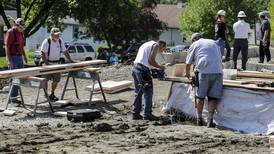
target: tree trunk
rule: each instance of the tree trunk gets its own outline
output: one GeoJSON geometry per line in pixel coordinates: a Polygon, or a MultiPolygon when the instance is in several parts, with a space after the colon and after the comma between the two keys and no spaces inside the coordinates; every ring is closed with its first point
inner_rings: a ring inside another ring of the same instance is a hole
{"type": "Polygon", "coordinates": [[[21,0],[16,0],[17,16],[17,18],[21,18],[21,0]]]}
{"type": "Polygon", "coordinates": [[[106,33],[103,31],[103,33],[104,37],[107,42],[108,46],[111,52],[112,48],[111,43],[106,33]]]}
{"type": "Polygon", "coordinates": [[[11,28],[11,24],[10,24],[8,19],[4,11],[3,3],[1,1],[0,4],[0,13],[5,23],[5,24],[9,30],[11,28]]]}

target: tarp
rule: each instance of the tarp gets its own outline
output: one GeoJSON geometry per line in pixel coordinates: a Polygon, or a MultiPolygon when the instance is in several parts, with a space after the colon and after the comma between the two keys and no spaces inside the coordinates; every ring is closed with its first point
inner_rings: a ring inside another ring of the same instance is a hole
{"type": "MultiPolygon", "coordinates": [[[[231,129],[245,133],[254,133],[269,134],[274,132],[274,92],[270,92],[250,90],[239,88],[224,87],[222,99],[218,103],[216,114],[214,116],[214,121],[218,126],[227,128],[231,129]]],[[[163,110],[169,110],[172,108],[180,111],[187,115],[192,117],[196,117],[194,101],[195,101],[194,93],[194,89],[188,84],[178,83],[174,83],[172,89],[172,93],[170,98],[163,107],[163,110]]],[[[203,115],[205,122],[207,118],[207,101],[205,100],[203,115]]]]}

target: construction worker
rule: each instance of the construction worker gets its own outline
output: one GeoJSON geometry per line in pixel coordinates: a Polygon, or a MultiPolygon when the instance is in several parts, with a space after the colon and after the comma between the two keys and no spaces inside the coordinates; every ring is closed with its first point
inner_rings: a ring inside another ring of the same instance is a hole
{"type": "Polygon", "coordinates": [[[226,52],[225,59],[222,61],[229,61],[230,59],[230,55],[231,51],[228,41],[227,43],[226,33],[228,33],[228,28],[226,26],[225,20],[225,16],[226,12],[223,10],[219,10],[217,13],[217,21],[215,23],[215,36],[216,40],[219,40],[221,51],[222,55],[224,52],[224,48],[226,48],[226,52]]]}
{"type": "Polygon", "coordinates": [[[190,78],[190,70],[191,64],[194,64],[194,70],[196,78],[196,91],[195,98],[196,96],[195,102],[197,117],[197,125],[202,127],[203,123],[202,115],[204,100],[207,96],[208,102],[208,118],[207,127],[215,127],[215,124],[213,122],[213,117],[217,104],[218,99],[220,99],[222,95],[222,88],[223,84],[222,75],[222,58],[219,46],[217,45],[216,41],[209,39],[203,39],[200,33],[194,33],[191,38],[192,42],[193,42],[188,50],[188,54],[186,60],[186,72],[185,76],[190,78]]]}
{"type": "Polygon", "coordinates": [[[136,58],[134,62],[134,66],[132,71],[132,75],[134,80],[135,90],[135,99],[133,104],[132,115],[133,120],[139,120],[144,118],[146,120],[157,120],[157,116],[156,118],[152,113],[152,107],[153,87],[151,73],[150,69],[155,68],[159,69],[163,69],[166,67],[158,64],[155,59],[156,59],[156,55],[161,53],[165,50],[166,46],[166,42],[162,41],[154,42],[156,41],[150,41],[141,45],[138,51],[136,58]],[[142,107],[142,96],[144,93],[144,117],[140,115],[140,114],[142,107]]]}
{"type": "MultiPolygon", "coordinates": [[[[23,68],[23,57],[26,64],[28,61],[27,57],[24,50],[24,42],[25,38],[24,37],[24,33],[25,25],[23,19],[19,18],[15,20],[15,26],[14,26],[6,32],[5,36],[5,40],[6,48],[5,46],[6,57],[9,68],[10,69],[16,69],[23,68]]],[[[11,102],[16,103],[21,103],[21,101],[17,100],[18,92],[18,86],[12,86],[12,78],[10,81],[10,88],[12,87],[10,94],[11,102]]]]}
{"type": "MultiPolygon", "coordinates": [[[[42,44],[41,47],[41,61],[42,65],[50,65],[59,64],[60,62],[61,51],[63,53],[67,59],[71,62],[73,62],[70,57],[69,53],[68,53],[63,40],[60,37],[61,32],[60,31],[58,28],[52,28],[50,32],[50,37],[45,39],[42,44]]],[[[51,93],[48,98],[52,101],[57,101],[58,99],[59,98],[55,96],[55,91],[59,82],[60,82],[61,76],[60,72],[55,74],[50,74],[41,76],[45,78],[46,78],[46,90],[48,86],[48,80],[52,80],[51,93]]]]}
{"type": "Polygon", "coordinates": [[[244,21],[244,18],[246,18],[246,15],[244,11],[240,11],[238,14],[238,20],[237,22],[233,24],[233,30],[235,34],[234,37],[234,49],[233,53],[234,69],[237,69],[237,60],[239,52],[241,51],[242,55],[242,69],[245,70],[246,70],[246,65],[248,58],[248,34],[251,30],[250,29],[250,25],[244,21]]]}
{"type": "Polygon", "coordinates": [[[269,47],[270,47],[271,28],[270,23],[267,18],[267,13],[264,11],[259,13],[259,17],[261,22],[261,26],[260,28],[261,34],[259,50],[259,63],[263,63],[264,62],[264,58],[265,56],[268,63],[271,59],[271,56],[269,47]]]}

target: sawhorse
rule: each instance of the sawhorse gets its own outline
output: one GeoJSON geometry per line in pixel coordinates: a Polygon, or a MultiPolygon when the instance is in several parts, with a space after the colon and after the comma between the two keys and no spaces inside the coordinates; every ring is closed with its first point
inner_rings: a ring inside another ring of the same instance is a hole
{"type": "Polygon", "coordinates": [[[50,107],[51,112],[53,113],[54,111],[50,100],[46,89],[45,86],[45,78],[33,77],[27,77],[23,78],[17,79],[12,79],[12,82],[9,90],[8,97],[8,98],[5,109],[8,109],[8,106],[11,101],[11,99],[14,99],[11,96],[11,91],[14,86],[16,86],[18,87],[18,91],[21,99],[21,104],[23,107],[24,108],[31,111],[31,110],[27,108],[25,103],[24,100],[21,87],[22,86],[34,88],[37,88],[37,94],[34,106],[33,113],[33,117],[34,115],[35,117],[38,104],[40,104],[48,102],[50,107]],[[39,98],[40,90],[43,89],[46,99],[47,100],[43,102],[39,102],[39,98]]]}
{"type": "Polygon", "coordinates": [[[64,88],[63,89],[61,96],[61,100],[65,99],[64,98],[65,92],[71,90],[75,90],[76,98],[79,99],[79,97],[76,83],[75,78],[85,79],[89,79],[92,80],[92,89],[90,89],[89,105],[91,105],[93,95],[94,91],[94,87],[96,82],[97,81],[100,87],[100,90],[103,97],[105,103],[107,103],[104,92],[102,88],[102,87],[98,71],[99,70],[101,69],[97,68],[85,68],[78,71],[73,71],[68,73],[64,88]],[[72,78],[73,84],[74,87],[71,89],[67,89],[67,86],[70,78],[72,78]]]}

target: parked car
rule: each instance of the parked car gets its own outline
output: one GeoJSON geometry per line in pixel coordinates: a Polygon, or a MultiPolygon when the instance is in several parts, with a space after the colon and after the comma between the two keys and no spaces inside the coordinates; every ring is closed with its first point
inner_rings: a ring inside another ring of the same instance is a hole
{"type": "Polygon", "coordinates": [[[190,46],[188,45],[178,45],[173,47],[172,47],[168,50],[171,52],[178,52],[187,51],[188,50],[190,46]]]}
{"type": "Polygon", "coordinates": [[[134,59],[137,55],[139,49],[142,44],[143,43],[131,43],[133,44],[129,44],[125,51],[121,53],[120,58],[123,63],[125,61],[131,59],[135,60],[134,59]]]}
{"type": "MultiPolygon", "coordinates": [[[[74,60],[78,61],[91,60],[96,59],[96,53],[93,48],[92,46],[87,43],[75,43],[71,44],[65,43],[65,45],[73,61],[74,60]]],[[[35,56],[34,61],[37,66],[39,65],[40,60],[41,56],[41,52],[39,51],[35,51],[35,56]]],[[[67,60],[63,54],[62,52],[61,55],[60,62],[63,63],[67,62],[67,60]]]]}

